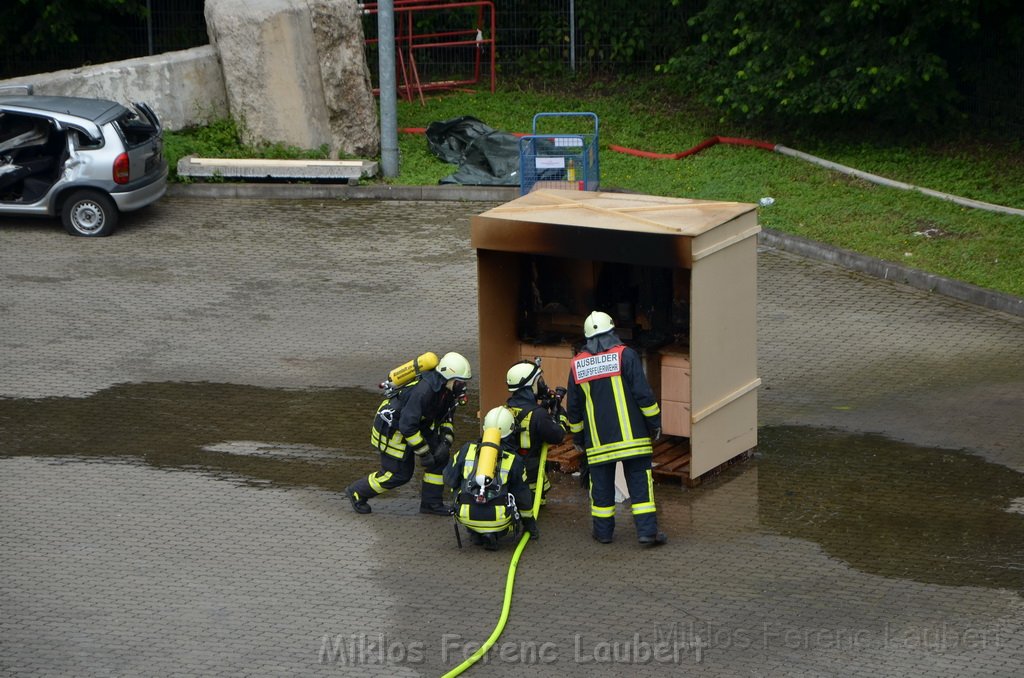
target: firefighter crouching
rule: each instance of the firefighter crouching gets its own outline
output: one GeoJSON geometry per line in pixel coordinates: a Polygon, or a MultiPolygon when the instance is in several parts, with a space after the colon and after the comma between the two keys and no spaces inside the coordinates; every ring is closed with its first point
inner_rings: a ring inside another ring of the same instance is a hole
{"type": "Polygon", "coordinates": [[[568,384],[567,413],[575,444],[584,452],[590,478],[590,491],[593,537],[601,543],[611,543],[615,524],[615,490],[614,483],[616,463],[621,461],[631,500],[631,507],[639,542],[643,545],[656,546],[667,542],[667,536],[658,530],[652,475],[652,439],[660,438],[661,426],[660,409],[643,371],[639,355],[620,340],[615,332],[612,317],[596,310],[584,322],[585,346],[572,360],[568,384]]]}
{"type": "Polygon", "coordinates": [[[434,368],[420,372],[417,368],[411,381],[398,387],[385,381],[385,396],[376,413],[371,432],[371,443],[380,453],[382,469],[352,483],[345,491],[356,513],[367,514],[372,510],[367,502],[371,498],[407,483],[413,475],[417,458],[424,468],[421,496],[420,513],[450,516],[450,510],[443,502],[443,472],[448,463],[454,436],[453,416],[456,405],[465,400],[466,382],[472,375],[469,363],[461,354],[451,352],[444,355],[434,368]]]}
{"type": "Polygon", "coordinates": [[[454,513],[456,521],[466,529],[472,543],[482,545],[489,550],[497,550],[500,538],[515,533],[516,523],[521,521],[523,528],[531,533],[531,538],[535,539],[539,536],[533,510],[533,496],[527,484],[523,461],[517,453],[514,416],[508,408],[500,406],[488,411],[483,422],[483,435],[479,441],[467,443],[458,451],[444,472],[444,483],[452,488],[455,495],[454,513]]]}
{"type": "MultiPolygon", "coordinates": [[[[507,371],[506,380],[511,395],[507,400],[507,405],[515,417],[518,433],[518,451],[525,464],[528,485],[534,494],[538,491],[540,454],[544,445],[563,442],[570,425],[560,401],[565,392],[562,388],[557,392],[551,391],[543,381],[541,366],[536,362],[525,360],[515,364],[507,371]]],[[[541,480],[542,503],[551,486],[546,474],[541,480]]]]}

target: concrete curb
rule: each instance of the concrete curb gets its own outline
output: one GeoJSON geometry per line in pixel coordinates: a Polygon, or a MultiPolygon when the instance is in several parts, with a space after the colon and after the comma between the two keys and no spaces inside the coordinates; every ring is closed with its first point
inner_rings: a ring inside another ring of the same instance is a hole
{"type": "Polygon", "coordinates": [[[195,183],[191,184],[169,184],[167,196],[211,198],[289,199],[388,200],[414,201],[421,200],[507,202],[519,196],[519,187],[446,185],[428,186],[400,186],[384,184],[344,184],[229,183],[195,183]]]}
{"type": "MultiPolygon", "coordinates": [[[[519,196],[519,187],[446,185],[428,186],[400,186],[384,184],[355,185],[335,184],[230,183],[169,184],[168,191],[169,196],[212,198],[380,200],[437,200],[507,202],[519,196]]],[[[763,229],[759,236],[760,244],[811,259],[827,262],[846,269],[942,295],[974,305],[1024,318],[1024,299],[922,271],[900,264],[889,262],[815,241],[769,229],[763,229]]]]}
{"type": "Polygon", "coordinates": [[[759,235],[759,242],[764,245],[812,259],[828,262],[843,268],[875,277],[900,283],[919,289],[940,294],[971,304],[1014,315],[1024,317],[1024,299],[1018,297],[929,273],[900,264],[886,261],[822,243],[764,228],[759,235]]]}

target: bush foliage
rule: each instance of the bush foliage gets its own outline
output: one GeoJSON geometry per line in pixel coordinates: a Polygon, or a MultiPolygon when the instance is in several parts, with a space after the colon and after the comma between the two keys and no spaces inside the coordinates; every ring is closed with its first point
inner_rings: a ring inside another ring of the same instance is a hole
{"type": "Polygon", "coordinates": [[[0,42],[7,50],[15,50],[24,55],[33,55],[49,49],[54,45],[68,47],[87,39],[96,53],[93,62],[100,62],[117,52],[112,40],[101,41],[90,39],[97,34],[110,34],[110,17],[117,16],[145,17],[147,10],[145,0],[6,0],[0,7],[0,42]],[[105,44],[111,48],[105,52],[102,48],[105,44]]]}
{"type": "MultiPolygon", "coordinates": [[[[856,124],[860,120],[906,125],[955,120],[961,114],[962,95],[977,85],[985,70],[997,66],[984,57],[1001,46],[1019,52],[1024,34],[1017,0],[936,0],[924,4],[915,0],[828,0],[816,4],[802,0],[708,0],[688,22],[699,36],[658,69],[663,73],[677,75],[702,102],[718,109],[726,117],[766,121],[789,121],[856,124]]],[[[1002,64],[1020,70],[1021,64],[1002,64]]]]}

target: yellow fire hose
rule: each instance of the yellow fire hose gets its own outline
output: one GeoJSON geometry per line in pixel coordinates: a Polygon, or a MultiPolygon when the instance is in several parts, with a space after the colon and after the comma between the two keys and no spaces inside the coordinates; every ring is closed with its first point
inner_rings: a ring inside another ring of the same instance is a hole
{"type": "MultiPolygon", "coordinates": [[[[527,530],[523,535],[512,556],[506,581],[505,592],[502,609],[497,625],[491,634],[481,647],[468,658],[449,672],[445,674],[443,678],[451,678],[459,675],[478,661],[493,645],[501,634],[506,624],[510,608],[516,570],[520,556],[531,536],[527,530]]],[[[539,516],[540,503],[543,492],[546,460],[548,445],[544,444],[541,451],[537,481],[537,492],[534,497],[533,506],[533,513],[535,521],[539,516]]]]}

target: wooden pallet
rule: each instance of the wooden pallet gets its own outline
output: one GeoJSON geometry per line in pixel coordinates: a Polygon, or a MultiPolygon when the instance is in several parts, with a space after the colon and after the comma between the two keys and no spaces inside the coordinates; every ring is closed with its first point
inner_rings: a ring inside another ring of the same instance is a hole
{"type": "Polygon", "coordinates": [[[718,475],[735,464],[741,463],[751,458],[754,449],[748,450],[726,461],[696,478],[690,478],[690,464],[691,456],[688,438],[665,437],[654,446],[653,473],[655,479],[681,481],[691,488],[696,487],[718,475]]]}
{"type": "Polygon", "coordinates": [[[547,457],[547,468],[557,470],[563,473],[570,474],[579,470],[581,453],[575,449],[571,436],[567,436],[563,442],[549,446],[547,457]]]}
{"type": "MultiPolygon", "coordinates": [[[[690,463],[691,459],[690,440],[683,437],[665,436],[654,445],[652,463],[652,474],[656,481],[681,482],[690,487],[695,487],[717,475],[734,464],[743,462],[752,456],[753,449],[740,454],[695,479],[690,479],[690,463]]],[[[579,471],[580,465],[581,453],[575,449],[570,436],[562,443],[548,447],[547,468],[569,474],[579,471]]]]}
{"type": "Polygon", "coordinates": [[[659,440],[654,446],[652,462],[653,468],[652,473],[655,480],[681,481],[689,485],[690,480],[690,466],[691,454],[689,438],[666,436],[659,440]]]}
{"type": "MultiPolygon", "coordinates": [[[[689,482],[690,452],[689,439],[677,437],[664,437],[655,444],[652,462],[653,466],[653,475],[656,480],[664,480],[689,482]]],[[[561,443],[548,447],[547,467],[563,473],[572,474],[580,469],[581,454],[573,445],[570,437],[561,443]]]]}

